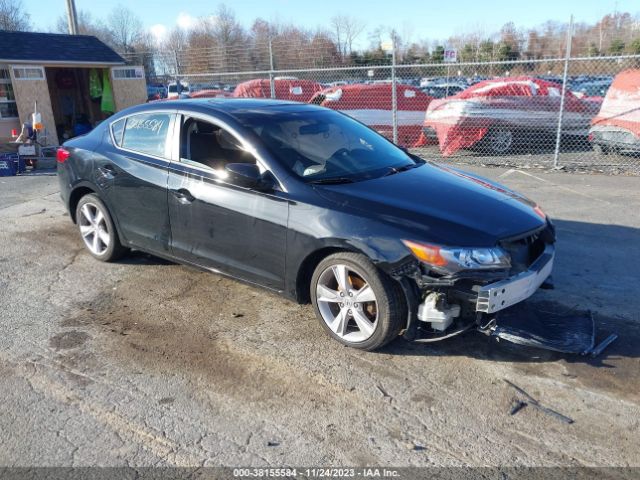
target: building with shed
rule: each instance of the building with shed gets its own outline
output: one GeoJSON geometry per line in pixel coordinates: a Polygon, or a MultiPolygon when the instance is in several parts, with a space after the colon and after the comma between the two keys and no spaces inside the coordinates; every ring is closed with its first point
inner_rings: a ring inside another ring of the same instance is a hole
{"type": "Polygon", "coordinates": [[[42,128],[38,139],[47,145],[58,145],[68,138],[85,132],[113,113],[129,106],[145,102],[147,97],[144,69],[140,66],[127,66],[123,58],[95,36],[26,32],[0,31],[0,139],[10,141],[14,132],[21,130],[22,124],[31,122],[35,107],[40,115],[42,128]]]}

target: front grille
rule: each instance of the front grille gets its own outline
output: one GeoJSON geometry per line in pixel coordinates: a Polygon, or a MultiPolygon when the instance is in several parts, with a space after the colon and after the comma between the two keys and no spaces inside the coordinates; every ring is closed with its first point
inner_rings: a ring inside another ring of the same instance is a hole
{"type": "Polygon", "coordinates": [[[499,242],[499,245],[510,254],[512,267],[510,274],[516,274],[526,270],[542,255],[548,243],[553,243],[553,234],[549,226],[537,231],[537,232],[520,237],[506,239],[499,242]]]}

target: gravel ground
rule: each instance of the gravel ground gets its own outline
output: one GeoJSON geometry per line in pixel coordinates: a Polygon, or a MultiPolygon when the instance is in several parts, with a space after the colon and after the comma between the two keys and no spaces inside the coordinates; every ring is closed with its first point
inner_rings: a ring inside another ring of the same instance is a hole
{"type": "Polygon", "coordinates": [[[429,346],[397,341],[379,353],[367,353],[343,347],[325,336],[310,307],[297,305],[260,289],[135,252],[116,264],[100,264],[89,256],[59,199],[55,175],[0,178],[0,388],[4,405],[0,413],[0,466],[281,466],[285,465],[502,466],[640,466],[640,315],[640,178],[568,174],[468,167],[484,176],[495,178],[535,198],[556,221],[560,239],[555,274],[556,290],[537,293],[531,301],[559,311],[576,306],[594,311],[601,337],[612,330],[622,337],[597,359],[557,354],[500,343],[476,333],[429,346]],[[545,404],[576,420],[569,426],[528,406],[512,417],[508,412],[516,394],[504,381],[506,377],[545,404]]]}
{"type": "MultiPolygon", "coordinates": [[[[531,137],[530,142],[519,146],[514,152],[500,156],[490,155],[481,151],[467,150],[460,150],[450,157],[442,157],[437,145],[432,145],[425,147],[414,149],[415,153],[426,158],[436,159],[441,162],[474,166],[509,167],[524,169],[551,169],[554,164],[554,142],[542,146],[540,137],[531,137]]],[[[573,140],[569,138],[563,145],[558,160],[558,168],[566,172],[589,173],[603,173],[609,175],[615,175],[636,176],[640,175],[640,156],[630,154],[612,154],[600,156],[593,151],[591,146],[580,141],[573,140]]]]}

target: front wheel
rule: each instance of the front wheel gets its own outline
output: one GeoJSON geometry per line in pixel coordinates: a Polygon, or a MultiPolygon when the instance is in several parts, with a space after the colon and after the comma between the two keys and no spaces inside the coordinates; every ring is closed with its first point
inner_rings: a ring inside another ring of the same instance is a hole
{"type": "Polygon", "coordinates": [[[116,260],[122,256],[127,250],[121,244],[114,225],[107,208],[96,194],[87,194],[79,200],[76,210],[76,220],[85,246],[92,256],[101,261],[108,262],[116,260]]]}
{"type": "Polygon", "coordinates": [[[321,324],[331,337],[348,346],[365,350],[374,350],[383,346],[396,338],[406,317],[406,307],[399,285],[379,270],[364,255],[345,252],[331,255],[320,262],[313,274],[311,284],[311,298],[317,316],[321,324]]]}
{"type": "Polygon", "coordinates": [[[604,156],[609,155],[610,151],[609,147],[599,144],[595,143],[597,144],[593,144],[593,150],[596,154],[598,156],[604,156]]]}

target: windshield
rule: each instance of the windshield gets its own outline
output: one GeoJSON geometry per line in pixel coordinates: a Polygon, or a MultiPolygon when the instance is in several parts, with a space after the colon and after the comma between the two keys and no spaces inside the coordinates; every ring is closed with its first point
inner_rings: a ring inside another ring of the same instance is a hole
{"type": "Polygon", "coordinates": [[[590,84],[585,85],[579,90],[587,96],[604,96],[608,88],[608,85],[590,84]]]}
{"type": "Polygon", "coordinates": [[[273,114],[261,113],[243,113],[236,115],[244,125],[254,131],[271,153],[295,174],[308,182],[323,182],[321,183],[356,181],[374,178],[423,164],[414,159],[405,152],[372,130],[347,116],[330,110],[322,111],[307,111],[278,112],[273,114]]]}
{"type": "MultiPolygon", "coordinates": [[[[168,92],[171,93],[176,93],[177,91],[177,85],[175,84],[169,84],[168,88],[168,92]]],[[[189,86],[187,86],[183,84],[182,87],[182,92],[184,93],[189,91],[189,86]]]]}

